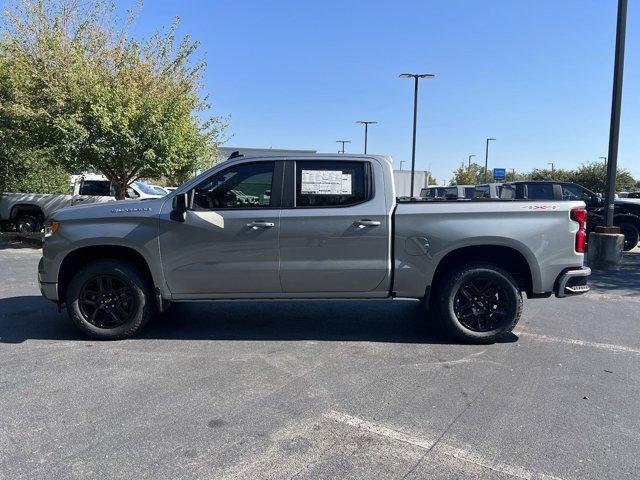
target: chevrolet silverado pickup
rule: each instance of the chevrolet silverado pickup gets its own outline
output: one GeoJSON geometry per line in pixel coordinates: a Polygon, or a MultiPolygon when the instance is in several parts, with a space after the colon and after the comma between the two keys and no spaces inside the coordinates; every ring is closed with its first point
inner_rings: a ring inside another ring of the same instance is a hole
{"type": "Polygon", "coordinates": [[[530,201],[485,199],[441,201],[428,200],[398,201],[395,197],[391,159],[383,156],[317,155],[308,156],[236,157],[212,168],[160,199],[77,206],[56,211],[46,224],[42,259],[39,264],[39,283],[43,295],[66,309],[71,320],[88,336],[101,339],[120,339],[136,334],[155,313],[175,302],[224,299],[417,299],[426,305],[425,316],[436,316],[456,338],[470,342],[492,342],[511,331],[521,316],[524,292],[529,298],[576,295],[586,292],[589,269],[583,266],[586,212],[582,201],[530,201]]]}

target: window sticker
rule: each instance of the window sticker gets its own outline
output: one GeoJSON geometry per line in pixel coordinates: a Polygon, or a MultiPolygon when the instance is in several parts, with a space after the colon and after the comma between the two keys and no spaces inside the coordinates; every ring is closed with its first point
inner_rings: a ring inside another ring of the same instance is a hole
{"type": "Polygon", "coordinates": [[[302,170],[301,175],[301,194],[326,195],[352,195],[352,174],[344,173],[340,170],[302,170]]]}

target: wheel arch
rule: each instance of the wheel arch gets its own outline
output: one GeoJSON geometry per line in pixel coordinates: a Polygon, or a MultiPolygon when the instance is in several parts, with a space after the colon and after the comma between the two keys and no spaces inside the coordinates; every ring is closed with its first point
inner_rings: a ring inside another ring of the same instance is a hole
{"type": "MultiPolygon", "coordinates": [[[[533,280],[531,267],[525,256],[515,248],[503,245],[474,245],[455,249],[447,253],[439,262],[434,273],[431,284],[436,290],[446,273],[462,265],[472,263],[489,263],[494,264],[509,273],[515,280],[520,290],[525,292],[529,296],[533,295],[533,280]]],[[[431,304],[435,295],[428,294],[427,301],[431,304]]]]}
{"type": "Polygon", "coordinates": [[[41,217],[42,221],[45,218],[44,213],[41,207],[37,205],[27,204],[16,204],[11,207],[9,218],[12,222],[13,221],[18,218],[20,214],[25,213],[29,213],[36,214],[41,217]]]}
{"type": "Polygon", "coordinates": [[[140,252],[130,247],[118,245],[92,245],[77,248],[68,253],[61,262],[58,274],[58,293],[60,301],[64,302],[68,285],[75,273],[84,266],[95,260],[111,259],[124,261],[131,264],[137,268],[153,289],[157,286],[147,260],[140,252]]]}

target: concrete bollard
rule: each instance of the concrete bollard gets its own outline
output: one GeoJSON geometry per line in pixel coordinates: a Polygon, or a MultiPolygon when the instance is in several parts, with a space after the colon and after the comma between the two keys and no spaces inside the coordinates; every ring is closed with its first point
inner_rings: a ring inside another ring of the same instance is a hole
{"type": "Polygon", "coordinates": [[[618,269],[622,261],[623,255],[624,235],[620,234],[591,232],[588,237],[587,260],[587,265],[596,269],[618,269]]]}

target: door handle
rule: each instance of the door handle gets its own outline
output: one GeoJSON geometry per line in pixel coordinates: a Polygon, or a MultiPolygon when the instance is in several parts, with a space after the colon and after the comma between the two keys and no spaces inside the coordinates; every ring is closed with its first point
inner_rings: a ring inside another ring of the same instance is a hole
{"type": "Polygon", "coordinates": [[[254,230],[256,230],[259,228],[270,228],[275,227],[275,223],[271,222],[261,221],[254,221],[249,223],[246,225],[254,230]]]}
{"type": "Polygon", "coordinates": [[[378,221],[375,221],[367,219],[363,219],[354,222],[353,225],[359,228],[369,227],[380,226],[382,222],[378,221]]]}

